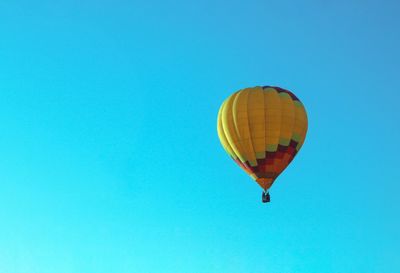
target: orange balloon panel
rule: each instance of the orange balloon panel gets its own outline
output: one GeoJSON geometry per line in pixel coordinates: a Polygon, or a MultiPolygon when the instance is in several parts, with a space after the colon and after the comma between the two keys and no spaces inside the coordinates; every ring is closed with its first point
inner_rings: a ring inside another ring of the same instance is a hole
{"type": "Polygon", "coordinates": [[[306,112],[304,106],[294,94],[287,90],[277,87],[266,86],[262,87],[247,88],[234,93],[224,101],[219,111],[217,128],[220,141],[225,150],[241,168],[245,170],[264,190],[268,190],[280,173],[284,170],[297,154],[304,142],[308,125],[306,112]]]}

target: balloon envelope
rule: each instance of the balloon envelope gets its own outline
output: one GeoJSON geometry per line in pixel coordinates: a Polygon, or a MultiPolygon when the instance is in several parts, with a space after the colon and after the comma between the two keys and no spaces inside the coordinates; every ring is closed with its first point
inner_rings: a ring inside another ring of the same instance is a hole
{"type": "Polygon", "coordinates": [[[266,86],[249,88],[237,91],[225,100],[219,110],[217,126],[220,141],[225,150],[241,168],[255,180],[264,190],[268,190],[279,175],[293,159],[304,143],[308,125],[307,116],[304,106],[294,94],[287,90],[277,87],[266,86]]]}

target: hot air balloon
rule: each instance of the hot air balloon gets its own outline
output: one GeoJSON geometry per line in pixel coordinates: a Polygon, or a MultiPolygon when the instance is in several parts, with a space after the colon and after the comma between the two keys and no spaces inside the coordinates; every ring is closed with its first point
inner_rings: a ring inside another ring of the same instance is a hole
{"type": "Polygon", "coordinates": [[[256,181],[263,190],[262,199],[264,203],[270,201],[269,189],[277,178],[292,161],[304,143],[308,125],[307,116],[304,106],[292,92],[278,87],[266,86],[262,87],[258,86],[251,88],[247,88],[237,91],[225,100],[219,110],[217,124],[218,136],[223,147],[233,160],[251,177],[256,181]]]}

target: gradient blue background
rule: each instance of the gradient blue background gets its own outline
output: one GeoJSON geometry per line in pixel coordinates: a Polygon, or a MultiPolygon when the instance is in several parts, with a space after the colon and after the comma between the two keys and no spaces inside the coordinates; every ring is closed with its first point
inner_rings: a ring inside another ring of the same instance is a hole
{"type": "Polygon", "coordinates": [[[203,272],[277,272],[400,272],[399,165],[400,112],[399,107],[400,31],[400,5],[394,1],[261,1],[72,1],[3,1],[0,7],[0,272],[14,273],[203,272]],[[216,131],[216,115],[221,102],[235,90],[254,85],[277,85],[293,91],[305,104],[309,117],[309,132],[304,148],[271,190],[272,204],[261,204],[261,189],[240,170],[221,148],[216,131]]]}

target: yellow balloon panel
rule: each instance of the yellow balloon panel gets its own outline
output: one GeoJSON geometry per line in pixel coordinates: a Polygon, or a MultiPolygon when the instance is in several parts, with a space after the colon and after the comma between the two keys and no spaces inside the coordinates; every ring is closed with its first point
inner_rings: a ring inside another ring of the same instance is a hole
{"type": "Polygon", "coordinates": [[[220,109],[218,114],[217,127],[218,135],[221,143],[226,152],[234,159],[238,158],[237,157],[235,153],[233,151],[225,135],[225,134],[222,123],[222,111],[224,104],[220,109]]]}
{"type": "Polygon", "coordinates": [[[248,112],[249,116],[248,117],[249,127],[251,138],[253,150],[253,158],[260,159],[265,157],[265,123],[266,125],[264,111],[265,107],[264,102],[264,95],[263,91],[261,87],[258,87],[253,89],[253,90],[249,92],[248,105],[248,112]]]}

